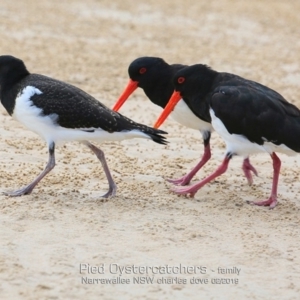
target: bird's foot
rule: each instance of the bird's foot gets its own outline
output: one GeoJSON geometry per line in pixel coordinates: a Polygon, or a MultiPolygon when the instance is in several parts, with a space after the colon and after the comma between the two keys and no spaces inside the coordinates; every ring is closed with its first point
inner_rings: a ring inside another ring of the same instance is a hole
{"type": "Polygon", "coordinates": [[[113,185],[109,186],[109,188],[108,192],[101,196],[103,198],[114,197],[116,195],[117,187],[114,183],[113,185]]]}
{"type": "Polygon", "coordinates": [[[249,185],[251,186],[253,183],[253,177],[251,172],[253,172],[257,177],[258,175],[258,174],[256,170],[251,164],[249,160],[250,159],[245,159],[243,163],[242,170],[243,168],[244,173],[249,185]]]}
{"type": "Polygon", "coordinates": [[[29,185],[30,186],[27,186],[23,188],[13,191],[11,191],[3,192],[4,195],[12,197],[16,197],[24,195],[28,195],[32,193],[33,187],[29,185]]]}
{"type": "Polygon", "coordinates": [[[180,195],[189,195],[192,199],[196,193],[199,189],[198,187],[193,186],[188,186],[190,187],[173,188],[170,190],[173,192],[180,195]]]}
{"type": "Polygon", "coordinates": [[[175,185],[179,185],[184,186],[189,184],[191,179],[191,175],[190,177],[189,174],[186,175],[178,179],[167,179],[167,181],[174,184],[175,185]]]}
{"type": "Polygon", "coordinates": [[[272,209],[276,206],[278,202],[276,197],[272,196],[270,196],[270,198],[266,200],[260,201],[248,201],[247,203],[254,205],[263,206],[269,206],[270,209],[272,209]]]}

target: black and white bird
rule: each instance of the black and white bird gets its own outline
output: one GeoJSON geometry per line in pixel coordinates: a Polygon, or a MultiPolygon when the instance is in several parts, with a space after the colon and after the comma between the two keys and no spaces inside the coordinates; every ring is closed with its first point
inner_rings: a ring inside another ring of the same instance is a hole
{"type": "Polygon", "coordinates": [[[31,193],[34,188],[41,180],[46,175],[55,167],[55,144],[59,142],[79,141],[84,144],[92,150],[100,161],[102,165],[109,184],[109,191],[102,197],[114,196],[116,192],[116,185],[111,175],[105,159],[104,152],[88,141],[90,140],[101,141],[114,141],[132,138],[144,138],[151,139],[155,142],[161,144],[166,144],[165,137],[160,135],[167,132],[154,129],[135,122],[108,108],[90,95],[78,88],[64,82],[47,77],[42,75],[29,73],[23,61],[12,56],[4,55],[0,57],[0,76],[1,102],[9,114],[15,119],[37,134],[45,140],[48,146],[49,152],[49,159],[46,167],[42,173],[28,185],[18,190],[4,193],[10,196],[19,196],[31,193]]]}
{"type": "MultiPolygon", "coordinates": [[[[129,97],[138,87],[142,88],[151,102],[163,108],[166,106],[174,90],[173,81],[173,77],[176,72],[188,66],[180,64],[169,64],[159,57],[139,57],[132,62],[128,67],[129,81],[126,87],[114,106],[113,110],[118,111],[129,97]]],[[[210,140],[213,129],[209,120],[209,113],[207,108],[203,107],[203,111],[198,109],[194,110],[192,106],[185,99],[180,97],[179,101],[174,109],[171,113],[172,118],[183,126],[201,131],[204,143],[204,152],[202,158],[197,164],[189,173],[178,179],[166,179],[171,183],[184,186],[189,184],[191,180],[196,174],[207,162],[211,157],[210,140]]],[[[249,158],[245,158],[242,168],[250,186],[252,184],[253,180],[251,172],[257,175],[257,171],[255,169],[250,163],[249,158]]]]}
{"type": "Polygon", "coordinates": [[[277,205],[277,189],[281,163],[275,152],[280,152],[289,155],[294,155],[300,151],[300,110],[295,106],[287,101],[277,92],[256,82],[228,73],[215,71],[205,65],[198,64],[183,69],[177,72],[173,80],[175,90],[170,101],[154,127],[158,128],[173,108],[180,97],[184,97],[195,110],[202,111],[202,106],[207,106],[210,112],[209,119],[217,133],[224,139],[227,148],[225,157],[223,162],[215,172],[200,182],[188,187],[175,190],[177,194],[188,194],[192,196],[207,183],[224,173],[227,169],[230,159],[235,155],[246,157],[252,154],[262,152],[269,153],[273,162],[273,182],[271,194],[267,200],[250,202],[257,205],[273,208],[277,205]]]}

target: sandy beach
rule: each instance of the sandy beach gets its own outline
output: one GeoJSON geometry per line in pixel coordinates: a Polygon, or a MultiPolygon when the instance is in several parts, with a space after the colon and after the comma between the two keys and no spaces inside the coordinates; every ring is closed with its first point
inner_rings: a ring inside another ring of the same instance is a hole
{"type": "MultiPolygon", "coordinates": [[[[13,198],[0,194],[0,299],[268,299],[300,299],[300,156],[279,155],[282,165],[278,191],[279,205],[274,209],[249,205],[246,201],[267,198],[270,192],[272,181],[272,163],[268,154],[252,155],[251,161],[259,173],[252,186],[248,185],[241,169],[243,158],[234,157],[226,174],[201,189],[193,198],[176,195],[169,190],[173,186],[164,179],[181,177],[198,162],[203,151],[203,144],[200,132],[183,127],[170,118],[160,128],[168,132],[169,143],[166,147],[141,138],[117,142],[106,142],[99,145],[106,155],[107,161],[118,188],[116,197],[105,199],[99,197],[107,191],[108,185],[100,163],[89,149],[76,142],[58,146],[56,153],[56,167],[36,188],[31,195],[13,198]]],[[[128,82],[127,68],[131,61],[140,56],[160,56],[170,63],[194,64],[203,63],[218,71],[230,72],[261,83],[279,92],[289,101],[300,107],[300,2],[291,0],[284,1],[258,0],[249,1],[227,0],[200,1],[158,0],[138,1],[120,0],[110,1],[106,0],[26,1],[2,1],[0,5],[0,55],[9,54],[22,59],[30,72],[43,74],[72,84],[89,93],[111,108],[128,82]]],[[[0,146],[1,192],[19,188],[28,183],[44,169],[48,158],[47,143],[12,119],[1,105],[0,110],[0,146]]],[[[119,111],[133,120],[152,126],[162,109],[151,103],[139,88],[119,111]]],[[[212,158],[196,175],[192,183],[199,181],[216,169],[223,159],[226,144],[214,132],[211,140],[212,158]]]]}

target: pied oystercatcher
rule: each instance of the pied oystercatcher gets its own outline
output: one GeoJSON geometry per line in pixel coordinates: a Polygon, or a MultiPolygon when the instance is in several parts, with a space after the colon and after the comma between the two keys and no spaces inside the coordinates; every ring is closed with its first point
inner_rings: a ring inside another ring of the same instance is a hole
{"type": "Polygon", "coordinates": [[[281,162],[275,152],[281,152],[289,155],[293,155],[300,151],[300,141],[297,137],[300,132],[300,110],[295,106],[287,101],[277,92],[256,82],[228,73],[215,71],[205,65],[198,64],[183,69],[177,72],[173,80],[175,90],[167,106],[154,127],[162,123],[181,97],[186,98],[194,109],[201,111],[204,105],[208,107],[210,114],[209,119],[217,132],[224,140],[226,144],[226,154],[223,162],[215,172],[200,182],[188,187],[175,190],[176,193],[194,195],[201,187],[226,171],[230,160],[235,155],[246,157],[253,153],[266,152],[270,154],[273,162],[273,182],[271,194],[267,200],[250,202],[257,205],[273,208],[277,205],[277,189],[281,162]]]}
{"type": "MultiPolygon", "coordinates": [[[[163,108],[167,105],[169,99],[173,92],[174,88],[172,79],[176,72],[188,66],[180,64],[172,64],[170,65],[161,58],[155,57],[141,57],[134,60],[129,66],[128,71],[130,79],[126,87],[114,106],[113,110],[118,111],[131,94],[139,87],[143,89],[145,93],[151,102],[163,108]]],[[[177,179],[167,179],[168,181],[177,185],[185,185],[189,184],[191,180],[202,167],[211,157],[210,142],[211,132],[213,129],[210,123],[208,110],[204,106],[202,111],[193,109],[189,103],[183,99],[179,99],[178,103],[170,115],[174,118],[173,119],[184,126],[201,131],[204,143],[204,153],[201,159],[195,167],[187,174],[181,178],[177,179]]],[[[250,186],[253,180],[251,172],[252,170],[256,176],[257,174],[255,168],[251,165],[249,159],[245,158],[242,168],[250,186]]]]}
{"type": "Polygon", "coordinates": [[[154,129],[141,124],[136,123],[118,113],[111,110],[91,96],[77,87],[71,85],[42,75],[34,74],[30,74],[21,60],[12,56],[5,55],[0,57],[0,74],[1,102],[9,114],[28,128],[38,134],[46,141],[49,151],[49,158],[47,166],[41,174],[27,186],[18,190],[4,193],[10,196],[20,196],[26,194],[30,194],[34,188],[46,174],[47,174],[55,167],[55,155],[54,157],[55,146],[56,142],[80,141],[92,150],[101,162],[109,184],[109,190],[103,197],[113,196],[116,192],[116,187],[107,165],[103,151],[92,144],[87,140],[103,141],[108,140],[121,140],[135,137],[152,139],[155,142],[162,144],[166,143],[165,137],[159,135],[167,132],[154,129]]]}

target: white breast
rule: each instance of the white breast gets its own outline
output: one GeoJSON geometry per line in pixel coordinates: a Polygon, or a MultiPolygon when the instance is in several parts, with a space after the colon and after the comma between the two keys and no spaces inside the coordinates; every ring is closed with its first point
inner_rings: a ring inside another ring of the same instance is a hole
{"type": "Polygon", "coordinates": [[[31,97],[35,95],[41,95],[42,91],[32,86],[26,86],[18,95],[15,102],[15,105],[12,117],[21,123],[29,129],[38,134],[42,137],[48,141],[47,137],[50,133],[50,128],[57,127],[56,122],[58,115],[54,114],[45,117],[42,113],[42,109],[35,106],[31,100],[31,97]]]}
{"type": "Polygon", "coordinates": [[[210,123],[204,121],[199,118],[193,113],[185,102],[181,99],[175,107],[171,115],[173,119],[184,126],[194,129],[202,131],[212,131],[212,127],[210,123]]]}

